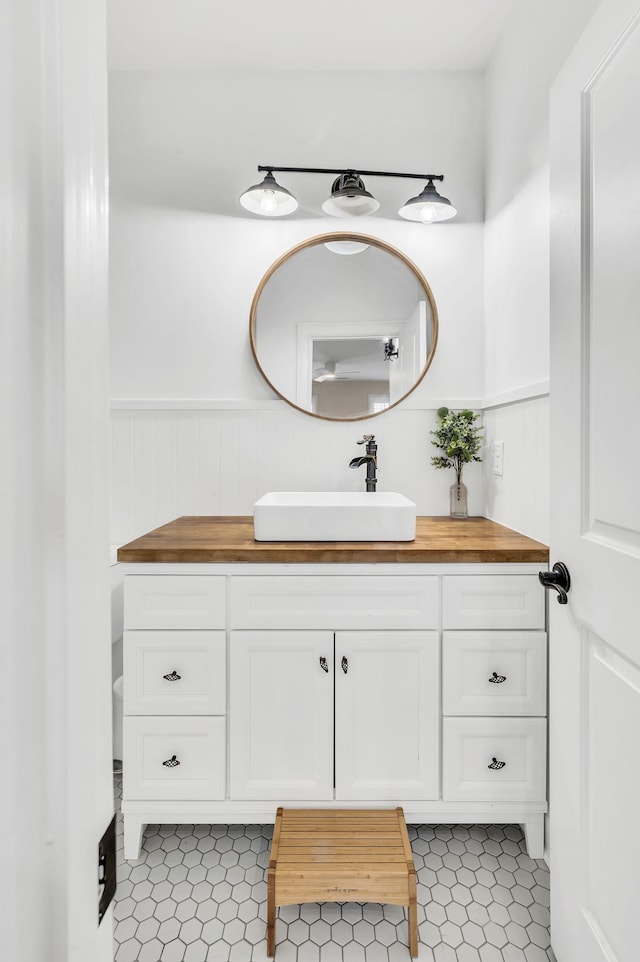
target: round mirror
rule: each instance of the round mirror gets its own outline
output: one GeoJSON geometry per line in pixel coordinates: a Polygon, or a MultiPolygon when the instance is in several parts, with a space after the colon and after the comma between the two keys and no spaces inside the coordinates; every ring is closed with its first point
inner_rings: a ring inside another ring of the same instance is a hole
{"type": "Polygon", "coordinates": [[[436,306],[429,285],[417,267],[401,252],[375,237],[349,233],[329,233],[310,238],[286,253],[270,267],[258,287],[251,306],[250,333],[252,350],[259,369],[274,391],[291,405],[310,415],[333,420],[356,420],[375,416],[403,400],[424,377],[435,352],[438,327],[436,306]]]}

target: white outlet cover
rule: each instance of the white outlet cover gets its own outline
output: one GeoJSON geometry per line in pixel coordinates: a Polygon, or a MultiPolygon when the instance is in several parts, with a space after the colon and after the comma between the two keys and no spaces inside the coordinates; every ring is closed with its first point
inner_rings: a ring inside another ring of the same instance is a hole
{"type": "Polygon", "coordinates": [[[494,476],[503,477],[504,442],[494,442],[493,447],[493,472],[494,476]]]}

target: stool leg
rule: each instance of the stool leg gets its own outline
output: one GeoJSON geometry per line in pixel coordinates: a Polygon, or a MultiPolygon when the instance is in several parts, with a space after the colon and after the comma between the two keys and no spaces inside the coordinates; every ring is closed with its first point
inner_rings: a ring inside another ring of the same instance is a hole
{"type": "Polygon", "coordinates": [[[267,887],[267,953],[268,957],[274,957],[275,951],[275,871],[268,870],[267,887]]]}
{"type": "Polygon", "coordinates": [[[416,902],[410,902],[408,910],[409,947],[411,957],[418,957],[418,937],[417,914],[417,906],[416,902]]]}
{"type": "Polygon", "coordinates": [[[418,935],[417,912],[417,893],[415,869],[409,872],[409,893],[408,916],[409,946],[410,954],[413,958],[418,956],[418,935]]]}
{"type": "Polygon", "coordinates": [[[276,814],[273,837],[267,874],[267,957],[275,957],[275,943],[276,887],[276,873],[280,834],[282,825],[283,807],[278,807],[276,814]]]}

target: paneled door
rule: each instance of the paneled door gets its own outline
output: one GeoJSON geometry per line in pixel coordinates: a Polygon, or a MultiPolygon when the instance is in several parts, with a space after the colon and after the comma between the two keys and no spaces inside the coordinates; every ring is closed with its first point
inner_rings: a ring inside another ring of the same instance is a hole
{"type": "Polygon", "coordinates": [[[440,755],[439,748],[440,697],[439,634],[435,631],[338,631],[335,637],[335,731],[336,799],[437,799],[439,794],[440,755]]]}
{"type": "Polygon", "coordinates": [[[232,799],[325,800],[333,798],[333,631],[264,630],[250,631],[231,631],[230,650],[230,794],[232,799]]]}
{"type": "Polygon", "coordinates": [[[640,0],[604,0],[555,82],[551,95],[552,277],[551,306],[552,392],[552,560],[567,564],[572,582],[566,606],[550,595],[550,838],[552,944],[559,962],[635,962],[638,958],[638,913],[640,909],[640,834],[636,826],[640,800],[640,94],[640,0]]]}

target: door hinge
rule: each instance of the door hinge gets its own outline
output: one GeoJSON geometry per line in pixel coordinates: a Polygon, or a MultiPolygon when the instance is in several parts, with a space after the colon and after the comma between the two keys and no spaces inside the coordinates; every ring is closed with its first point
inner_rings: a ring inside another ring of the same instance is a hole
{"type": "Polygon", "coordinates": [[[98,850],[98,886],[99,894],[98,917],[98,925],[101,922],[115,894],[116,888],[116,817],[115,813],[110,823],[99,843],[98,850]]]}

